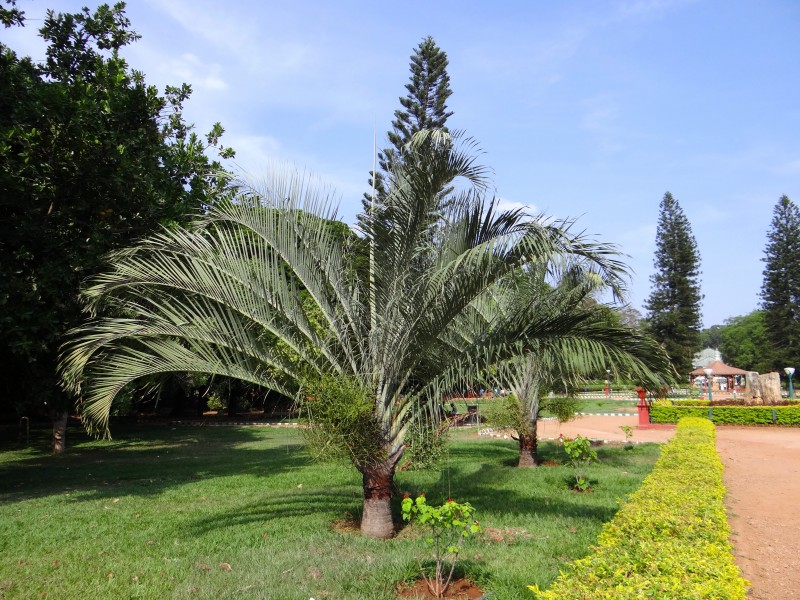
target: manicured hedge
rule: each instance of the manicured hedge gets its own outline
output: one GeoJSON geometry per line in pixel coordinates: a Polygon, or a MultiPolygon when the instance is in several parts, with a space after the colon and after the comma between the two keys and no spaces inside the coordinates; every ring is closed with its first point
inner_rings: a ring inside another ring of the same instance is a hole
{"type": "Polygon", "coordinates": [[[710,403],[710,401],[706,399],[690,398],[684,399],[670,399],[666,404],[673,404],[679,406],[708,406],[710,403]]]}
{"type": "Polygon", "coordinates": [[[642,486],[620,510],[613,520],[605,525],[591,555],[576,561],[563,572],[549,590],[542,592],[532,587],[539,600],[588,599],[630,600],[644,598],[683,599],[724,599],[745,600],[747,584],[734,563],[729,540],[730,531],[723,502],[725,491],[722,479],[722,464],[715,450],[715,426],[706,419],[681,419],[674,439],[663,448],[661,456],[642,486]]]}
{"type": "Polygon", "coordinates": [[[709,419],[718,424],[729,424],[748,425],[771,424],[794,426],[800,426],[800,405],[784,406],[690,406],[671,406],[659,403],[653,403],[650,408],[651,422],[656,423],[675,423],[685,417],[695,417],[709,419]]]}

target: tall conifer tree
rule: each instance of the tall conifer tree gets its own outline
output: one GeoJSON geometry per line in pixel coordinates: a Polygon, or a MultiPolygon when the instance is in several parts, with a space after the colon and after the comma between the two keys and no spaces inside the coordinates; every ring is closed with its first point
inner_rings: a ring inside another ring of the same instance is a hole
{"type": "Polygon", "coordinates": [[[700,349],[701,307],[702,294],[700,290],[699,271],[700,258],[690,224],[677,200],[668,191],[661,202],[660,207],[654,264],[656,271],[650,278],[652,291],[644,306],[648,312],[648,324],[653,335],[664,347],[678,373],[683,376],[691,371],[693,354],[700,349]]]}
{"type": "Polygon", "coordinates": [[[800,288],[800,209],[784,194],[774,207],[771,228],[767,235],[767,243],[763,260],[766,265],[763,273],[764,277],[761,291],[762,305],[765,312],[765,322],[771,344],[769,361],[773,369],[781,369],[788,366],[800,367],[800,288]]]}
{"type": "MultiPolygon", "coordinates": [[[[447,72],[448,61],[446,53],[437,46],[433,38],[429,36],[422,40],[410,58],[410,80],[406,85],[407,95],[399,98],[402,108],[395,111],[391,130],[386,133],[390,145],[378,153],[378,173],[372,173],[369,182],[371,188],[375,177],[376,201],[379,207],[386,195],[389,174],[398,161],[402,160],[404,149],[414,134],[423,129],[446,129],[446,121],[453,113],[447,110],[446,101],[452,93],[447,72]]],[[[372,190],[364,194],[362,202],[365,214],[369,211],[372,201],[372,190]]]]}

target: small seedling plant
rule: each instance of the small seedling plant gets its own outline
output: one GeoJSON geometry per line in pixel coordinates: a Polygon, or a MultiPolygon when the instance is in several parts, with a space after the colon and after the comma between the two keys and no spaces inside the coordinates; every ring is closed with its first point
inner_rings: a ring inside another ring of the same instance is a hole
{"type": "Polygon", "coordinates": [[[633,428],[628,425],[621,425],[620,428],[623,432],[625,436],[626,443],[625,448],[629,450],[633,448],[632,438],[633,436],[633,428]]]}
{"type": "Polygon", "coordinates": [[[412,500],[406,493],[402,502],[402,519],[410,523],[415,522],[426,527],[430,533],[425,542],[432,547],[435,561],[435,572],[429,575],[420,564],[422,575],[431,594],[438,598],[443,597],[452,580],[456,564],[463,542],[469,537],[480,531],[479,523],[473,518],[475,510],[469,503],[460,503],[450,499],[441,506],[429,505],[424,494],[412,500]]]}
{"type": "Polygon", "coordinates": [[[578,435],[574,439],[562,438],[562,443],[570,463],[575,471],[575,482],[572,488],[578,491],[588,491],[591,485],[585,475],[585,468],[589,463],[598,461],[597,453],[591,447],[590,439],[578,435]]]}

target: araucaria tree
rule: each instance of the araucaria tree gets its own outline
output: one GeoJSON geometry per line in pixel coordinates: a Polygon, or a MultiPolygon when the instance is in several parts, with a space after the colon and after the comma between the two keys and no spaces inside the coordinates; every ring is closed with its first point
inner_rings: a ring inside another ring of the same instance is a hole
{"type": "Polygon", "coordinates": [[[661,202],[656,239],[656,249],[654,262],[655,272],[650,278],[652,291],[645,304],[649,328],[655,338],[664,348],[678,373],[682,376],[691,372],[693,355],[699,350],[701,323],[701,294],[699,278],[700,257],[690,224],[677,200],[668,191],[661,202]]]}
{"type": "Polygon", "coordinates": [[[799,364],[800,356],[800,212],[797,206],[784,194],[774,207],[771,228],[767,235],[767,243],[763,260],[765,265],[761,295],[767,332],[771,345],[769,356],[772,368],[778,369],[799,364]]]}
{"type": "MultiPolygon", "coordinates": [[[[410,80],[406,85],[407,95],[399,98],[402,108],[395,111],[391,129],[387,134],[390,146],[379,152],[377,158],[379,170],[375,173],[371,173],[370,186],[375,186],[375,203],[382,204],[387,192],[387,186],[391,185],[391,174],[403,156],[410,156],[405,150],[413,135],[423,129],[447,131],[445,122],[453,113],[447,110],[446,102],[452,93],[449,76],[447,72],[448,61],[446,53],[438,47],[432,37],[428,36],[422,40],[410,58],[410,80]]],[[[364,195],[362,202],[364,213],[371,211],[373,196],[371,191],[364,195]]]]}
{"type": "Polygon", "coordinates": [[[608,247],[572,234],[564,224],[530,220],[520,211],[499,211],[496,202],[484,198],[483,170],[457,140],[442,132],[425,130],[415,135],[407,151],[416,155],[399,162],[384,206],[388,218],[366,218],[363,234],[371,252],[366,275],[351,265],[357,257],[324,223],[335,216],[330,204],[304,178],[275,172],[264,189],[254,190],[242,184],[231,201],[215,206],[189,229],[168,230],[112,257],[110,271],[97,277],[84,294],[91,319],[72,334],[62,356],[62,373],[69,390],[81,396],[82,418],[92,431],[107,432],[109,411],[116,394],[141,378],[174,371],[206,372],[242,379],[289,394],[297,393],[308,409],[312,424],[330,432],[363,477],[362,533],[383,539],[394,534],[391,506],[395,474],[410,427],[438,416],[443,393],[473,379],[488,366],[534,347],[536,340],[556,336],[563,324],[557,319],[527,320],[514,317],[487,322],[474,305],[499,281],[528,262],[575,254],[593,262],[604,277],[614,278],[621,266],[608,247]]]}

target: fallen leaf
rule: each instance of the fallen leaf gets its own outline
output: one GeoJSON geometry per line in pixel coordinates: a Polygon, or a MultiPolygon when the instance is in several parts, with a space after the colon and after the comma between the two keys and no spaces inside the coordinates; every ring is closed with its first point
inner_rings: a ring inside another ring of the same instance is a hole
{"type": "Polygon", "coordinates": [[[230,564],[225,562],[223,562],[218,565],[222,568],[222,569],[228,571],[232,571],[232,568],[230,564]]]}
{"type": "Polygon", "coordinates": [[[133,577],[132,575],[132,581],[136,583],[140,580],[139,579],[138,576],[134,575],[133,577]]]}
{"type": "Polygon", "coordinates": [[[118,503],[120,502],[120,498],[114,498],[112,502],[113,503],[118,503]]]}
{"type": "Polygon", "coordinates": [[[114,577],[114,576],[113,572],[109,572],[107,576],[109,579],[113,579],[114,577]]]}
{"type": "Polygon", "coordinates": [[[303,487],[303,486],[302,482],[301,484],[298,484],[297,487],[298,489],[303,487]]]}
{"type": "Polygon", "coordinates": [[[212,568],[211,566],[203,563],[198,563],[196,567],[202,570],[211,570],[212,568]]]}
{"type": "Polygon", "coordinates": [[[265,539],[269,538],[269,533],[266,532],[262,534],[262,538],[265,539]]]}

